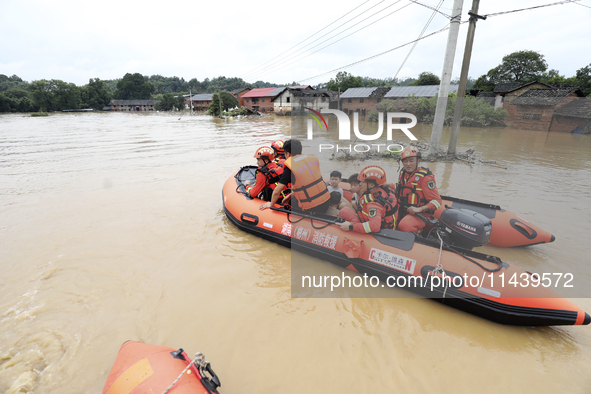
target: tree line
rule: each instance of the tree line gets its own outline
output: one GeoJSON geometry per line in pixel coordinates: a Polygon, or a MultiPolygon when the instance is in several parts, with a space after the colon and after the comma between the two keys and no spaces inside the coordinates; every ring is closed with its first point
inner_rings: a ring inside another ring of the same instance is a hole
{"type": "MultiPolygon", "coordinates": [[[[0,74],[0,112],[17,112],[60,111],[66,109],[90,108],[100,110],[107,106],[112,99],[152,99],[157,100],[156,110],[167,110],[184,107],[184,95],[190,94],[215,93],[222,90],[231,91],[240,88],[254,88],[292,86],[298,83],[276,84],[262,81],[258,81],[253,84],[236,77],[228,78],[224,76],[200,81],[195,78],[188,81],[178,77],[166,77],[159,75],[145,76],[139,73],[127,73],[123,78],[111,80],[90,79],[88,84],[81,86],[55,79],[47,80],[43,79],[29,83],[15,75],[11,76],[0,74]]],[[[591,96],[591,63],[577,70],[574,76],[566,77],[557,70],[549,68],[543,54],[529,50],[524,50],[512,53],[503,57],[502,62],[477,79],[468,78],[467,89],[493,91],[495,85],[499,83],[512,82],[522,84],[537,81],[557,86],[568,86],[579,87],[586,96],[591,96]]],[[[344,92],[349,88],[362,87],[374,87],[436,85],[440,84],[439,77],[427,71],[420,73],[418,78],[378,78],[355,76],[343,70],[329,81],[315,86],[316,89],[325,89],[344,92]]],[[[460,83],[458,78],[451,83],[460,83]]]]}

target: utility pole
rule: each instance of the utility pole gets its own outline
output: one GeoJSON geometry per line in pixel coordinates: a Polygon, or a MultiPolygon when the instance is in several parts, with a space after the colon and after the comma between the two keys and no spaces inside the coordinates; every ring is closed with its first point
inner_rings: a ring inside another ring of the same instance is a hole
{"type": "Polygon", "coordinates": [[[189,97],[190,105],[190,114],[193,115],[193,111],[192,98],[191,89],[190,91],[189,97]]]}
{"type": "Polygon", "coordinates": [[[450,27],[444,60],[441,82],[439,88],[437,104],[434,119],[430,144],[429,155],[435,155],[439,148],[441,140],[441,136],[444,122],[453,65],[457,43],[463,3],[463,0],[454,0],[452,16],[450,23],[450,27]]]}
{"type": "Polygon", "coordinates": [[[222,118],[222,106],[221,91],[221,87],[218,86],[218,98],[220,110],[219,117],[222,118]]]}
{"type": "Polygon", "coordinates": [[[470,19],[465,48],[456,103],[454,113],[449,144],[447,153],[455,155],[458,135],[462,115],[469,68],[471,57],[477,19],[481,19],[486,20],[486,16],[481,16],[477,14],[480,0],[473,0],[471,12],[469,10],[470,19]]]}

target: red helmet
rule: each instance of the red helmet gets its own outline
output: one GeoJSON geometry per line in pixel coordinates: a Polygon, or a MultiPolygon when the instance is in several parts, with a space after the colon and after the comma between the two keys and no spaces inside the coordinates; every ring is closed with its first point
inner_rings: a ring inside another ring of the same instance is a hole
{"type": "Polygon", "coordinates": [[[358,180],[361,182],[365,182],[368,180],[373,180],[379,185],[383,185],[387,182],[386,173],[382,167],[375,165],[371,165],[366,167],[359,173],[358,180]]]}
{"type": "Polygon", "coordinates": [[[421,159],[421,153],[418,148],[417,148],[413,146],[409,145],[401,152],[400,159],[403,160],[407,158],[413,157],[417,157],[417,159],[421,159]]]}
{"type": "Polygon", "coordinates": [[[273,149],[267,146],[263,146],[263,147],[258,148],[256,152],[255,153],[254,158],[259,159],[267,158],[271,161],[273,161],[275,157],[275,155],[273,149]]]}
{"type": "Polygon", "coordinates": [[[282,140],[277,140],[271,144],[271,146],[274,150],[277,156],[279,154],[284,154],[284,150],[283,145],[284,147],[284,141],[282,140]]]}

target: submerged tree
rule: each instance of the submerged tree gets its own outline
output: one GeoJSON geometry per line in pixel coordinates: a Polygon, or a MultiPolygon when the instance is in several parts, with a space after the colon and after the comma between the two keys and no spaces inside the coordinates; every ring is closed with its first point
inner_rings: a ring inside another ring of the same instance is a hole
{"type": "MultiPolygon", "coordinates": [[[[232,108],[238,107],[239,103],[237,99],[231,93],[223,91],[221,94],[221,98],[222,104],[221,102],[222,111],[227,111],[232,108]]],[[[214,93],[212,98],[212,102],[209,107],[207,113],[214,116],[220,116],[220,103],[218,94],[214,93]]]]}

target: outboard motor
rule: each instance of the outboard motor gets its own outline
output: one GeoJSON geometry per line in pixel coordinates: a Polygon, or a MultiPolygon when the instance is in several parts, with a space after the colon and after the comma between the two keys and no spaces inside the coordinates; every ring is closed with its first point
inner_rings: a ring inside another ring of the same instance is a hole
{"type": "Polygon", "coordinates": [[[485,216],[472,210],[448,208],[441,215],[439,219],[440,228],[446,236],[444,241],[452,245],[456,245],[465,249],[470,249],[484,245],[489,242],[492,226],[491,220],[485,216]]]}

